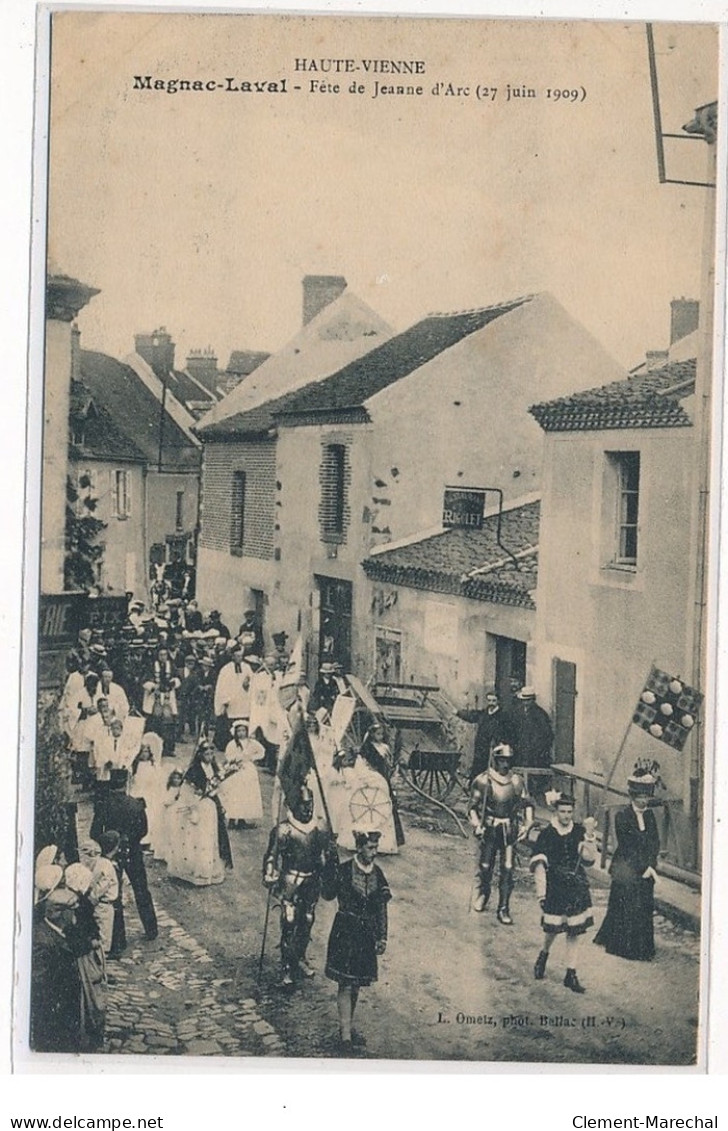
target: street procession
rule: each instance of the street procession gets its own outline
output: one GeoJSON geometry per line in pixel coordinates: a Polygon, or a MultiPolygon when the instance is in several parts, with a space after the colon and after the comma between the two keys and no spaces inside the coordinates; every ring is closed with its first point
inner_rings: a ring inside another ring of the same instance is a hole
{"type": "MultiPolygon", "coordinates": [[[[330,1055],[366,1056],[367,1036],[353,1025],[360,990],[377,982],[379,966],[387,957],[389,900],[396,897],[378,860],[422,850],[410,847],[397,797],[399,784],[416,804],[422,795],[463,829],[455,810],[418,789],[409,764],[415,756],[387,741],[385,711],[335,659],[321,661],[315,680],[305,677],[303,641],[276,631],[264,656],[254,609],[245,610],[237,632],[227,627],[216,609],[203,616],[196,601],[170,597],[147,609],[130,595],[127,618],[114,633],[84,627],[65,657],[66,676],[56,713],[63,740],[66,799],[57,844],[42,844],[36,858],[31,1024],[35,1049],[52,1052],[101,1052],[105,1049],[107,996],[135,935],[152,944],[160,937],[155,903],[171,880],[194,890],[227,883],[235,870],[246,869],[245,886],[259,888],[260,942],[254,981],[281,998],[304,993],[316,976],[334,981],[338,1031],[330,1055]],[[308,951],[321,899],[338,907],[326,941],[324,965],[318,969],[308,951]],[[239,853],[246,839],[256,839],[257,857],[239,853]]],[[[547,788],[548,771],[532,751],[553,741],[548,714],[533,704],[534,691],[511,680],[513,710],[504,710],[491,686],[484,711],[460,710],[460,718],[477,727],[470,773],[460,780],[460,811],[474,844],[473,879],[463,916],[490,915],[506,935],[515,926],[510,905],[518,864],[543,932],[540,948],[523,963],[522,980],[543,981],[553,942],[564,988],[580,996],[588,991],[578,974],[580,943],[594,922],[588,873],[597,858],[596,818],[578,814],[572,790],[547,788]],[[534,762],[532,796],[522,763],[534,762]]],[[[650,805],[658,782],[650,767],[638,764],[628,778],[629,805],[619,812],[609,905],[595,941],[622,959],[654,959],[653,893],[660,839],[650,805]]]]}
{"type": "Polygon", "coordinates": [[[38,465],[30,471],[29,542],[20,773],[16,1042],[29,1063],[133,1064],[161,1058],[694,1067],[704,1056],[714,712],[709,644],[714,626],[712,398],[721,390],[713,368],[717,43],[711,27],[566,22],[402,20],[373,72],[422,75],[422,96],[362,98],[367,68],[341,91],[305,74],[348,62],[356,40],[369,63],[383,21],[165,15],[140,29],[143,13],[54,11],[47,255],[44,261],[43,350],[36,356],[38,465]],[[247,51],[276,81],[232,99],[209,76],[237,73],[247,51]],[[682,153],[684,178],[668,179],[654,154],[657,124],[682,153]],[[546,58],[565,73],[588,67],[570,91],[535,81],[546,58]],[[618,87],[634,112],[613,114],[618,87]]]}

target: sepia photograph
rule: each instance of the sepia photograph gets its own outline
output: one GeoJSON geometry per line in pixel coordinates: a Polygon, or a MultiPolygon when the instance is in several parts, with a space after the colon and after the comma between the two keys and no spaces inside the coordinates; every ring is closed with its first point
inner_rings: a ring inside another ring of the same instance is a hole
{"type": "Polygon", "coordinates": [[[713,663],[722,356],[713,313],[724,267],[716,261],[719,28],[712,23],[268,14],[55,7],[39,11],[36,175],[38,218],[34,315],[42,344],[31,356],[29,496],[39,518],[25,533],[39,566],[25,570],[22,780],[14,1056],[30,1072],[51,1064],[196,1071],[241,1061],[431,1062],[576,1068],[705,1068],[715,710],[713,663]]]}

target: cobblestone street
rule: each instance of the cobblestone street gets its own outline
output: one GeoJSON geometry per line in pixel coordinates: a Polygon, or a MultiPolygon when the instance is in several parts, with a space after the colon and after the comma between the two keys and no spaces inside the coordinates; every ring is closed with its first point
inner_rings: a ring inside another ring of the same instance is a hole
{"type": "MultiPolygon", "coordinates": [[[[561,986],[563,955],[557,945],[546,980],[535,985],[531,967],[541,939],[531,878],[522,863],[513,899],[514,929],[499,927],[491,910],[480,916],[468,910],[473,851],[471,841],[443,831],[417,827],[421,822],[405,812],[407,843],[400,855],[379,860],[393,889],[390,944],[380,964],[380,982],[362,992],[356,1020],[368,1044],[356,1053],[367,1058],[538,1062],[690,1064],[695,1056],[700,937],[658,914],[655,921],[658,955],[654,963],[630,963],[607,955],[585,940],[578,969],[589,992],[578,999],[561,986]]],[[[110,962],[106,1053],[151,1056],[337,1058],[335,986],[323,976],[325,949],[334,906],[320,901],[308,956],[317,974],[288,994],[278,989],[278,909],[272,906],[260,986],[258,969],[265,912],[265,892],[260,881],[261,861],[269,829],[264,826],[231,830],[234,867],[221,885],[199,889],[169,878],[164,865],[149,858],[148,872],[159,921],[159,938],[153,942],[144,941],[129,885],[124,886],[129,945],[121,960],[110,962]]],[[[606,908],[607,888],[591,885],[597,926],[606,908]]],[[[261,776],[267,812],[272,779],[261,776]]],[[[186,749],[177,758],[184,765],[186,749]]]]}

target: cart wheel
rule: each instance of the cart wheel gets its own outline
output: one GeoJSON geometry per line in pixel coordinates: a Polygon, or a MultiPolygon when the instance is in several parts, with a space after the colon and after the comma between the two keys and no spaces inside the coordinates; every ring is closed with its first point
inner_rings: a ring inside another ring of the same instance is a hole
{"type": "Polygon", "coordinates": [[[381,830],[392,819],[392,811],[391,802],[388,790],[371,785],[365,785],[354,791],[349,802],[350,814],[354,825],[360,823],[368,827],[381,830]]]}
{"type": "Polygon", "coordinates": [[[346,745],[351,747],[358,752],[363,744],[365,737],[373,722],[374,718],[366,708],[361,707],[357,707],[353,714],[346,732],[346,745]]]}
{"type": "Polygon", "coordinates": [[[449,770],[429,766],[425,768],[410,768],[410,772],[413,782],[421,791],[437,800],[443,800],[449,796],[456,784],[456,776],[449,770]]]}

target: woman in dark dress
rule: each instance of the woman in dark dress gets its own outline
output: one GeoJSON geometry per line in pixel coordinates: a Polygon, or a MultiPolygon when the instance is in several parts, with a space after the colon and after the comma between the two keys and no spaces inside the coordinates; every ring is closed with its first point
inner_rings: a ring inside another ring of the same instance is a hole
{"type": "Polygon", "coordinates": [[[332,887],[324,886],[322,892],[325,899],[338,898],[338,908],[328,942],[325,972],[327,977],[338,983],[337,1004],[339,1020],[341,1052],[350,1055],[353,1044],[363,1045],[365,1040],[351,1030],[360,987],[371,985],[378,977],[378,956],[385,952],[388,929],[387,904],[391,897],[391,892],[382,870],[374,863],[380,834],[377,830],[354,830],[355,857],[337,867],[335,880],[332,887]]]}
{"type": "Polygon", "coordinates": [[[628,959],[650,961],[655,953],[653,919],[654,903],[654,884],[657,877],[656,869],[659,846],[659,836],[654,813],[648,806],[657,782],[649,771],[637,769],[627,782],[632,804],[617,812],[615,819],[616,847],[610,868],[611,882],[607,914],[594,940],[597,944],[605,947],[607,953],[628,959]]]}
{"type": "Polygon", "coordinates": [[[537,894],[542,912],[541,924],[544,933],[541,950],[534,965],[534,976],[538,981],[544,978],[550,949],[558,934],[565,934],[567,967],[563,985],[576,993],[586,992],[577,977],[576,962],[579,939],[593,923],[589,885],[585,868],[594,864],[596,856],[595,818],[586,818],[583,824],[573,822],[574,798],[562,792],[553,799],[555,818],[539,835],[531,862],[537,894]]]}

